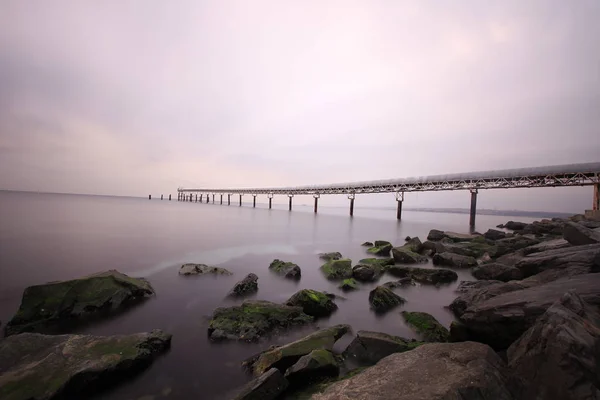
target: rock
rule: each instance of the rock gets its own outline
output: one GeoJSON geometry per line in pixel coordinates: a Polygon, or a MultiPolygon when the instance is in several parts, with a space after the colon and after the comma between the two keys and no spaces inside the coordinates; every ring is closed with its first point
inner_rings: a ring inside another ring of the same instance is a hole
{"type": "Polygon", "coordinates": [[[385,269],[385,267],[392,265],[394,265],[394,259],[392,258],[367,258],[359,260],[359,264],[376,265],[377,265],[385,269]]]}
{"type": "Polygon", "coordinates": [[[410,248],[406,246],[396,247],[392,248],[392,255],[395,262],[408,264],[412,264],[424,262],[427,262],[427,258],[417,253],[413,252],[410,248]]]}
{"type": "Polygon", "coordinates": [[[390,355],[380,361],[375,365],[348,379],[331,385],[320,394],[313,395],[312,400],[344,400],[348,399],[367,400],[459,400],[513,400],[514,387],[510,378],[510,372],[497,354],[486,345],[470,342],[460,343],[433,343],[420,346],[414,350],[390,355]]]}
{"type": "Polygon", "coordinates": [[[495,241],[496,248],[495,257],[499,257],[533,245],[540,243],[540,240],[534,238],[529,236],[519,235],[515,235],[517,236],[508,237],[504,239],[500,239],[495,241]]]}
{"type": "Polygon", "coordinates": [[[466,242],[479,239],[482,236],[478,235],[468,234],[464,234],[453,232],[444,232],[444,237],[448,239],[453,242],[466,242]]]}
{"type": "Polygon", "coordinates": [[[308,289],[304,289],[294,294],[285,304],[288,306],[292,306],[301,307],[305,314],[315,317],[321,317],[329,315],[339,307],[324,293],[317,291],[308,289]]]}
{"type": "Polygon", "coordinates": [[[204,264],[198,264],[188,263],[181,266],[178,274],[186,276],[193,275],[232,275],[232,273],[226,269],[222,268],[209,266],[204,264]]]}
{"type": "Polygon", "coordinates": [[[434,253],[442,253],[446,252],[475,258],[478,258],[488,254],[495,256],[498,251],[498,247],[494,245],[491,245],[484,241],[476,240],[468,242],[450,242],[447,238],[439,242],[435,242],[434,253]]]}
{"type": "Polygon", "coordinates": [[[405,241],[410,241],[411,239],[411,237],[410,236],[406,236],[405,239],[405,241]]]}
{"type": "Polygon", "coordinates": [[[416,253],[420,253],[423,249],[423,245],[421,241],[418,237],[415,237],[408,240],[403,247],[407,248],[412,251],[416,253]]]}
{"type": "Polygon", "coordinates": [[[359,331],[356,336],[343,353],[344,357],[354,359],[363,364],[374,364],[383,358],[394,353],[399,353],[411,350],[424,343],[405,339],[400,337],[378,332],[364,331],[359,331]]]}
{"type": "Polygon", "coordinates": [[[332,280],[340,280],[350,278],[352,277],[352,261],[349,259],[341,259],[339,260],[331,260],[326,263],[321,267],[321,271],[323,272],[327,279],[332,280]]]}
{"type": "Polygon", "coordinates": [[[374,247],[380,247],[390,245],[392,244],[388,241],[382,240],[376,240],[374,243],[374,247]]]}
{"type": "Polygon", "coordinates": [[[260,376],[254,379],[242,388],[239,394],[233,400],[274,400],[282,393],[283,393],[288,386],[288,382],[277,368],[272,368],[260,376]]]}
{"type": "Polygon", "coordinates": [[[427,284],[449,283],[457,280],[458,277],[457,273],[451,270],[443,269],[430,269],[409,267],[393,265],[387,270],[391,275],[402,278],[408,277],[417,282],[427,284]]]}
{"type": "Polygon", "coordinates": [[[563,231],[563,235],[564,239],[572,245],[576,246],[600,243],[600,231],[594,230],[586,227],[580,224],[573,222],[567,222],[564,226],[563,231]]]}
{"type": "Polygon", "coordinates": [[[296,264],[291,262],[286,262],[276,259],[269,265],[269,269],[273,271],[278,274],[283,275],[287,278],[292,279],[299,279],[301,276],[301,271],[300,267],[296,264]]]}
{"type": "Polygon", "coordinates": [[[431,229],[427,237],[427,240],[432,241],[439,241],[446,237],[445,236],[444,232],[439,230],[433,229],[431,229]]]}
{"type": "Polygon", "coordinates": [[[527,223],[512,221],[508,221],[505,225],[504,223],[504,228],[507,229],[515,231],[523,230],[528,224],[527,223]]]}
{"type": "Polygon", "coordinates": [[[345,291],[357,290],[359,289],[359,285],[357,281],[355,279],[351,278],[349,279],[345,279],[340,283],[341,284],[337,287],[345,291]]]}
{"type": "Polygon", "coordinates": [[[326,253],[319,253],[319,258],[323,260],[329,261],[334,260],[338,260],[343,258],[341,253],[339,252],[330,252],[326,253]]]}
{"type": "MultiPolygon", "coordinates": [[[[505,349],[528,329],[532,326],[536,319],[542,315],[550,306],[566,292],[573,289],[587,302],[595,306],[600,306],[600,274],[586,274],[561,279],[548,283],[519,290],[510,291],[470,305],[460,317],[460,321],[467,327],[470,340],[474,340],[488,344],[496,349],[505,349]]],[[[508,283],[502,285],[511,285],[508,283]]]]}
{"type": "Polygon", "coordinates": [[[302,357],[286,371],[285,376],[291,383],[303,384],[307,382],[313,382],[316,380],[321,380],[328,377],[338,377],[340,369],[338,364],[333,355],[330,351],[324,349],[312,350],[309,354],[302,357]]]}
{"type": "Polygon", "coordinates": [[[449,342],[462,342],[468,340],[468,334],[465,325],[458,321],[452,321],[449,331],[449,342]]]}
{"type": "Polygon", "coordinates": [[[524,289],[525,285],[513,281],[506,283],[499,281],[483,280],[485,281],[466,282],[462,282],[457,289],[457,292],[461,294],[448,306],[458,318],[464,313],[466,309],[474,305],[499,295],[510,292],[524,289]]]}
{"type": "Polygon", "coordinates": [[[361,246],[368,247],[372,247],[375,245],[371,242],[365,241],[367,242],[362,243],[361,246]]]}
{"type": "Polygon", "coordinates": [[[255,376],[259,376],[269,369],[274,367],[281,370],[285,370],[297,362],[303,356],[308,354],[314,350],[318,350],[323,349],[331,351],[335,342],[352,329],[349,325],[335,325],[335,326],[317,331],[303,338],[280,347],[272,348],[252,357],[244,362],[244,366],[248,367],[252,371],[255,376]]]}
{"type": "Polygon", "coordinates": [[[170,347],[171,335],[159,331],[119,336],[65,335],[46,335],[35,333],[24,333],[8,337],[0,342],[0,398],[8,400],[75,398],[87,398],[98,390],[108,388],[127,377],[148,367],[156,356],[170,347]]]}
{"type": "MultiPolygon", "coordinates": [[[[385,242],[386,243],[379,246],[375,245],[375,246],[368,249],[367,250],[368,253],[381,256],[387,256],[389,257],[390,252],[393,246],[389,243],[385,242]]],[[[374,243],[379,243],[379,240],[374,243]]]]}
{"type": "Polygon", "coordinates": [[[133,278],[114,270],[105,272],[78,279],[51,283],[27,287],[24,291],[19,309],[16,314],[8,323],[5,329],[7,335],[25,332],[50,333],[61,332],[89,316],[104,316],[106,312],[122,309],[131,304],[154,294],[154,290],[148,281],[142,278],[133,278]]]}
{"type": "Polygon", "coordinates": [[[496,240],[502,239],[506,237],[506,232],[501,231],[493,229],[489,229],[483,235],[485,239],[491,240],[495,241],[496,240]]]}
{"type": "Polygon", "coordinates": [[[353,273],[353,277],[359,281],[368,282],[374,281],[380,278],[384,271],[380,265],[376,264],[358,264],[352,268],[353,273]]]}
{"type": "Polygon", "coordinates": [[[312,317],[304,313],[301,307],[297,307],[282,305],[265,301],[245,300],[240,306],[224,307],[217,308],[214,312],[208,328],[209,337],[213,340],[221,340],[225,339],[254,341],[258,340],[261,336],[294,326],[307,324],[313,320],[312,317]]]}
{"type": "Polygon", "coordinates": [[[547,240],[540,243],[523,248],[522,251],[523,255],[526,255],[534,253],[542,252],[550,250],[556,250],[564,248],[571,247],[570,243],[563,239],[553,239],[551,240],[547,240]]]}
{"type": "Polygon", "coordinates": [[[508,266],[500,263],[491,263],[489,264],[484,264],[476,267],[471,271],[474,277],[480,280],[494,280],[498,281],[507,282],[513,280],[519,280],[523,278],[521,271],[517,268],[512,266],[508,266]]]}
{"type": "Polygon", "coordinates": [[[421,312],[413,312],[403,311],[402,314],[407,324],[415,329],[418,334],[427,342],[447,342],[449,339],[449,331],[438,322],[434,317],[427,313],[421,312]]]}
{"type": "Polygon", "coordinates": [[[504,224],[498,224],[496,227],[496,228],[503,229],[505,227],[504,224]]]}
{"type": "Polygon", "coordinates": [[[591,270],[595,262],[596,257],[600,256],[600,243],[594,244],[578,246],[574,246],[530,254],[524,257],[514,265],[522,272],[524,277],[528,277],[539,273],[549,269],[562,269],[577,266],[587,267],[591,270]]]}
{"type": "Polygon", "coordinates": [[[445,252],[443,253],[436,253],[433,257],[433,264],[438,265],[449,266],[459,268],[468,268],[473,267],[478,265],[475,258],[452,253],[445,252]]]}
{"type": "Polygon", "coordinates": [[[543,221],[535,221],[531,224],[527,224],[523,230],[520,232],[524,234],[545,235],[562,235],[564,225],[564,221],[541,220],[543,221]]]}
{"type": "Polygon", "coordinates": [[[574,292],[568,292],[555,303],[515,342],[510,347],[507,352],[509,366],[522,381],[525,389],[520,397],[524,399],[552,399],[579,400],[596,398],[600,392],[600,373],[598,369],[600,362],[600,314],[574,292]]]}
{"type": "Polygon", "coordinates": [[[422,251],[423,253],[428,252],[430,252],[430,254],[434,254],[436,253],[438,249],[438,244],[441,242],[437,242],[428,240],[422,244],[422,251]]]}
{"type": "Polygon", "coordinates": [[[369,302],[373,310],[377,312],[385,312],[400,305],[404,304],[406,300],[392,292],[389,288],[382,286],[378,286],[370,292],[369,297],[369,302]]]}
{"type": "Polygon", "coordinates": [[[249,295],[258,292],[258,283],[257,285],[258,276],[252,273],[250,273],[242,280],[236,283],[233,288],[229,294],[230,297],[241,297],[249,295]]]}
{"type": "Polygon", "coordinates": [[[391,282],[387,282],[382,285],[383,286],[392,290],[405,286],[416,285],[416,284],[410,277],[407,277],[403,278],[399,279],[401,280],[391,282]]]}

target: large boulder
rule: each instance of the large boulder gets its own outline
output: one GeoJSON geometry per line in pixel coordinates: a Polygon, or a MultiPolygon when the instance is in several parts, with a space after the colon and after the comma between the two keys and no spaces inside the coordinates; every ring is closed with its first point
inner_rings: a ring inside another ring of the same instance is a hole
{"type": "Polygon", "coordinates": [[[430,314],[422,312],[413,312],[403,311],[402,314],[406,323],[410,326],[427,342],[447,342],[449,339],[449,331],[443,326],[430,314]]]}
{"type": "Polygon", "coordinates": [[[467,256],[446,252],[441,253],[436,253],[433,257],[433,264],[438,265],[454,267],[459,268],[468,268],[473,267],[478,265],[477,261],[475,258],[467,256]]]}
{"type": "Polygon", "coordinates": [[[326,349],[324,350],[332,351],[334,343],[352,329],[349,325],[335,325],[335,326],[317,331],[303,338],[285,345],[267,350],[244,361],[243,365],[252,371],[255,376],[259,376],[269,369],[274,367],[282,371],[286,370],[293,365],[303,356],[308,354],[314,350],[326,349]]]}
{"type": "Polygon", "coordinates": [[[277,368],[272,368],[260,376],[255,378],[243,387],[233,400],[272,400],[277,399],[279,395],[283,393],[288,386],[288,382],[277,368]]]}
{"type": "Polygon", "coordinates": [[[76,399],[87,398],[98,390],[108,388],[132,374],[140,371],[149,366],[156,356],[169,348],[172,336],[159,331],[119,336],[65,335],[46,335],[34,333],[24,333],[8,337],[0,341],[0,398],[7,400],[53,399],[76,399]]]}
{"type": "Polygon", "coordinates": [[[513,393],[516,389],[510,377],[510,372],[499,356],[490,348],[484,344],[469,342],[461,343],[435,343],[422,345],[411,351],[389,355],[375,365],[352,377],[329,386],[322,393],[313,395],[312,400],[344,400],[348,399],[367,400],[452,400],[456,399],[473,400],[514,400],[513,393]]]}
{"type": "Polygon", "coordinates": [[[293,295],[285,304],[291,306],[301,307],[305,314],[315,317],[323,317],[329,315],[339,307],[333,302],[331,298],[324,293],[315,290],[303,289],[293,295]]]}
{"type": "Polygon", "coordinates": [[[502,294],[527,288],[522,282],[513,281],[506,283],[500,281],[490,280],[484,280],[480,281],[473,281],[461,282],[456,290],[459,295],[448,307],[459,318],[467,308],[502,294]]]}
{"type": "Polygon", "coordinates": [[[122,309],[155,293],[149,282],[142,278],[133,278],[114,270],[105,272],[78,279],[31,286],[25,289],[19,309],[14,317],[10,320],[5,328],[8,335],[26,332],[49,333],[63,332],[87,316],[102,316],[108,311],[122,309]]]}
{"type": "Polygon", "coordinates": [[[378,286],[370,292],[369,297],[369,302],[373,310],[377,312],[385,312],[400,305],[404,304],[406,300],[401,297],[397,295],[388,288],[384,286],[378,286]]]}
{"type": "Polygon", "coordinates": [[[370,248],[366,249],[368,253],[380,256],[385,256],[389,257],[390,252],[392,249],[392,244],[388,242],[378,241],[376,241],[374,246],[370,248]]]}
{"type": "Polygon", "coordinates": [[[285,376],[291,384],[303,384],[307,382],[312,382],[330,377],[337,377],[339,374],[340,368],[334,356],[329,350],[323,349],[312,350],[309,354],[303,356],[293,365],[287,369],[285,376]]]}
{"type": "Polygon", "coordinates": [[[563,230],[564,222],[562,221],[554,221],[546,219],[541,221],[535,221],[531,224],[527,224],[520,232],[524,234],[533,234],[538,236],[547,235],[561,235],[563,230]]]}
{"type": "Polygon", "coordinates": [[[597,258],[600,254],[600,243],[594,244],[578,246],[574,246],[530,254],[524,257],[514,266],[522,272],[524,277],[528,277],[550,269],[561,269],[570,268],[574,266],[578,266],[587,267],[591,270],[597,262],[597,258]]]}
{"type": "Polygon", "coordinates": [[[203,264],[198,264],[188,263],[182,265],[179,270],[179,274],[184,276],[197,275],[232,275],[232,273],[226,269],[218,267],[210,266],[203,264]]]}
{"type": "Polygon", "coordinates": [[[451,270],[438,268],[434,269],[418,268],[394,265],[390,267],[387,271],[392,275],[400,278],[404,278],[408,277],[417,282],[425,284],[437,284],[450,283],[457,280],[458,276],[456,272],[451,270]]]}
{"type": "Polygon", "coordinates": [[[225,339],[236,340],[255,341],[264,335],[276,332],[281,329],[285,329],[294,326],[310,323],[314,318],[304,313],[302,307],[289,306],[263,301],[247,300],[238,306],[216,308],[209,323],[208,333],[211,340],[221,340],[225,339]]]}
{"type": "Polygon", "coordinates": [[[296,264],[291,262],[287,262],[277,259],[276,259],[269,265],[269,269],[280,275],[282,275],[290,279],[299,279],[301,276],[301,271],[300,267],[296,264]]]}
{"type": "MultiPolygon", "coordinates": [[[[542,315],[550,306],[566,292],[573,289],[586,301],[594,306],[600,306],[600,274],[593,273],[566,278],[562,278],[552,282],[523,289],[507,292],[469,306],[460,317],[460,321],[466,326],[470,340],[474,340],[488,344],[496,349],[506,349],[521,335],[532,326],[536,319],[542,315]]],[[[502,285],[510,285],[510,282],[502,285]]]]}
{"type": "Polygon", "coordinates": [[[571,247],[571,244],[564,239],[560,238],[556,239],[546,240],[537,244],[526,247],[522,249],[523,256],[529,254],[542,252],[552,250],[556,250],[571,247]]]}
{"type": "Polygon", "coordinates": [[[510,367],[523,382],[525,389],[521,396],[522,399],[553,399],[580,400],[597,398],[600,393],[600,331],[600,314],[583,300],[576,292],[568,292],[548,309],[519,339],[510,346],[507,353],[510,367]]]}
{"type": "Polygon", "coordinates": [[[353,277],[357,280],[364,282],[369,282],[374,281],[380,278],[384,271],[382,267],[376,264],[358,264],[352,268],[353,273],[353,277]]]}
{"type": "Polygon", "coordinates": [[[352,261],[349,259],[340,259],[338,260],[331,260],[321,266],[321,270],[327,279],[332,280],[341,280],[353,277],[352,276],[352,261]]]}
{"type": "Polygon", "coordinates": [[[253,273],[250,273],[242,280],[236,283],[232,289],[229,294],[230,297],[242,297],[250,295],[256,293],[258,290],[258,276],[253,273]]]}
{"type": "Polygon", "coordinates": [[[511,221],[508,221],[503,227],[510,230],[517,231],[523,230],[528,224],[526,223],[515,221],[511,221]]]}
{"type": "Polygon", "coordinates": [[[563,229],[563,235],[564,239],[572,245],[576,246],[600,243],[600,231],[593,229],[588,228],[580,224],[573,222],[567,222],[563,229]]]}
{"type": "Polygon", "coordinates": [[[344,258],[340,252],[328,252],[326,253],[319,253],[319,258],[326,261],[337,260],[344,258]]]}
{"type": "Polygon", "coordinates": [[[533,237],[529,235],[514,235],[516,236],[509,237],[502,239],[497,240],[493,243],[496,247],[494,257],[500,257],[504,255],[516,252],[518,250],[526,248],[540,243],[540,240],[533,237]]]}
{"type": "Polygon", "coordinates": [[[445,236],[444,232],[436,229],[431,229],[427,237],[427,240],[430,241],[439,241],[446,237],[445,236]]]}
{"type": "Polygon", "coordinates": [[[465,234],[447,231],[445,232],[444,233],[444,237],[448,239],[453,242],[467,242],[475,240],[477,240],[481,237],[483,239],[480,234],[465,234]]]}
{"type": "Polygon", "coordinates": [[[424,343],[412,340],[379,332],[363,331],[359,331],[356,336],[343,353],[344,357],[353,359],[362,364],[374,364],[383,358],[391,354],[412,350],[424,343]]]}
{"type": "Polygon", "coordinates": [[[395,262],[407,264],[414,264],[418,263],[427,262],[427,257],[421,255],[413,251],[412,251],[410,247],[405,245],[406,246],[396,247],[392,248],[392,255],[395,262]]]}
{"type": "Polygon", "coordinates": [[[403,247],[407,248],[416,253],[421,253],[423,249],[423,245],[421,241],[418,237],[412,237],[414,238],[409,238],[406,242],[403,247]]]}
{"type": "Polygon", "coordinates": [[[472,274],[476,279],[483,280],[495,280],[499,281],[506,282],[513,280],[519,280],[523,278],[521,270],[513,266],[509,266],[499,263],[491,263],[489,264],[484,264],[476,267],[472,269],[472,274]]]}
{"type": "Polygon", "coordinates": [[[489,240],[493,240],[493,241],[505,238],[506,236],[506,232],[494,229],[489,229],[483,235],[485,239],[489,240]]]}

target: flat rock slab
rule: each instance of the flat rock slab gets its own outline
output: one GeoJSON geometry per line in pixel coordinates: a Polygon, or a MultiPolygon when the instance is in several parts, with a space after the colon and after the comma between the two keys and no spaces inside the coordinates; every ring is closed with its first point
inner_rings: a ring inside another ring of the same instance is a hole
{"type": "Polygon", "coordinates": [[[288,382],[284,377],[280,371],[275,368],[273,368],[253,380],[243,387],[233,400],[274,400],[282,393],[283,393],[288,386],[288,382]]]}
{"type": "Polygon", "coordinates": [[[433,264],[458,268],[470,268],[478,265],[476,259],[472,257],[448,252],[441,253],[436,253],[433,257],[433,264]]]}
{"type": "Polygon", "coordinates": [[[510,266],[499,263],[491,263],[487,264],[484,264],[474,268],[472,271],[473,276],[478,279],[483,280],[496,280],[504,282],[515,280],[519,280],[523,278],[521,270],[513,266],[510,266]]]}
{"type": "Polygon", "coordinates": [[[399,353],[415,349],[424,342],[413,341],[397,336],[390,335],[385,333],[366,331],[359,331],[357,335],[344,351],[344,357],[353,359],[364,364],[374,364],[383,358],[395,353],[399,353]]]}
{"type": "Polygon", "coordinates": [[[148,366],[158,354],[170,347],[171,335],[159,331],[120,336],[64,335],[45,335],[34,333],[24,333],[8,337],[0,342],[0,398],[4,400],[17,400],[71,398],[86,398],[87,395],[114,385],[123,378],[148,366]]]}
{"type": "Polygon", "coordinates": [[[600,243],[594,244],[567,247],[554,249],[527,255],[514,265],[521,271],[524,277],[528,277],[550,269],[562,269],[567,267],[580,266],[589,267],[590,270],[600,262],[600,243]]]}
{"type": "Polygon", "coordinates": [[[6,334],[10,335],[23,332],[54,333],[74,324],[82,317],[96,315],[107,311],[120,309],[137,300],[143,299],[155,293],[149,282],[141,278],[133,278],[114,270],[105,272],[78,279],[31,286],[25,289],[20,307],[17,313],[6,326],[6,334]]]}
{"type": "Polygon", "coordinates": [[[472,342],[463,343],[425,344],[411,351],[391,355],[381,360],[377,364],[350,378],[331,385],[321,393],[313,395],[312,400],[449,400],[454,399],[477,400],[514,400],[508,370],[498,355],[486,345],[472,342]]]}
{"type": "Polygon", "coordinates": [[[198,264],[188,263],[183,265],[182,265],[179,271],[180,275],[188,276],[193,275],[232,275],[232,273],[226,269],[217,267],[210,266],[203,264],[198,264]]]}
{"type": "Polygon", "coordinates": [[[458,274],[454,271],[446,269],[437,268],[433,269],[408,267],[395,265],[390,267],[386,270],[392,275],[400,278],[404,278],[408,277],[417,282],[425,284],[451,283],[458,279],[458,274]]]}
{"type": "Polygon", "coordinates": [[[563,236],[566,241],[575,246],[600,243],[600,231],[586,227],[578,223],[572,222],[567,222],[563,229],[563,236]]]}

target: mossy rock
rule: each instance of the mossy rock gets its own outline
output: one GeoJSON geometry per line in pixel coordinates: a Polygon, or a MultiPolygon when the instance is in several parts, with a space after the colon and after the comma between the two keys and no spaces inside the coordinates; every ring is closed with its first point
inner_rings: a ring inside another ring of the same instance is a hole
{"type": "Polygon", "coordinates": [[[352,276],[352,261],[349,259],[342,259],[338,260],[331,260],[324,264],[320,269],[329,280],[341,280],[353,277],[352,276]]]}
{"type": "Polygon", "coordinates": [[[258,290],[258,276],[253,273],[249,273],[243,280],[236,283],[233,288],[229,293],[229,297],[241,297],[250,295],[256,293],[258,290]]]}
{"type": "Polygon", "coordinates": [[[359,264],[353,267],[353,276],[356,280],[364,282],[370,282],[378,280],[384,272],[384,268],[377,264],[359,264]]]}
{"type": "Polygon", "coordinates": [[[448,330],[444,327],[430,314],[422,312],[413,312],[403,311],[402,314],[407,324],[415,329],[415,330],[426,342],[447,342],[450,336],[448,330]]]}
{"type": "Polygon", "coordinates": [[[333,311],[337,310],[338,307],[327,294],[315,290],[303,289],[292,296],[286,303],[285,305],[301,307],[305,314],[315,317],[321,317],[330,315],[333,311]]]}
{"type": "Polygon", "coordinates": [[[320,253],[319,256],[320,259],[328,261],[335,260],[339,260],[343,258],[342,254],[339,252],[329,252],[325,253],[320,253]]]}
{"type": "MultiPolygon", "coordinates": [[[[376,246],[367,249],[368,253],[381,256],[385,256],[389,257],[391,251],[393,247],[390,243],[386,242],[385,244],[379,246],[375,245],[376,246]]],[[[374,242],[377,244],[379,241],[374,242]]]]}
{"type": "Polygon", "coordinates": [[[395,247],[391,249],[393,258],[395,262],[399,263],[410,264],[414,264],[418,263],[427,262],[427,257],[421,255],[413,251],[409,245],[399,247],[395,247]]]}
{"type": "Polygon", "coordinates": [[[372,247],[375,245],[371,242],[368,241],[364,242],[360,245],[362,246],[367,247],[372,247]]]}
{"type": "Polygon", "coordinates": [[[292,279],[299,279],[301,276],[301,271],[300,267],[296,264],[291,262],[287,262],[277,259],[276,259],[269,265],[269,269],[278,274],[283,275],[287,278],[292,279]]]}
{"type": "Polygon", "coordinates": [[[309,382],[321,381],[329,377],[338,377],[340,368],[334,356],[329,350],[323,349],[318,349],[312,351],[308,354],[301,357],[295,364],[288,368],[285,374],[285,378],[294,386],[300,385],[304,385],[309,382]]]}
{"type": "Polygon", "coordinates": [[[359,290],[359,285],[358,283],[355,279],[351,278],[349,279],[345,279],[340,283],[341,284],[337,287],[345,291],[359,290]]]}
{"type": "Polygon", "coordinates": [[[224,268],[210,266],[203,264],[198,264],[189,263],[182,265],[179,271],[180,275],[188,276],[193,275],[232,275],[232,273],[224,268]]]}
{"type": "Polygon", "coordinates": [[[274,333],[282,329],[286,329],[293,326],[303,325],[312,322],[313,318],[303,312],[301,307],[288,306],[265,301],[253,300],[246,300],[239,306],[225,307],[217,308],[214,312],[209,324],[208,332],[211,340],[222,340],[226,339],[233,340],[255,341],[265,335],[274,333]]]}
{"type": "Polygon", "coordinates": [[[454,282],[458,279],[458,275],[455,271],[439,268],[432,269],[424,268],[418,268],[395,265],[388,267],[387,272],[392,275],[401,278],[410,278],[415,281],[424,284],[441,284],[454,282]]]}
{"type": "Polygon", "coordinates": [[[345,358],[354,360],[360,363],[373,365],[383,358],[391,354],[410,351],[424,343],[395,336],[384,333],[368,331],[359,331],[354,339],[347,347],[343,354],[345,358]]]}
{"type": "Polygon", "coordinates": [[[388,245],[392,245],[389,241],[381,240],[375,240],[374,243],[374,247],[379,247],[388,245]]]}
{"type": "Polygon", "coordinates": [[[373,310],[380,313],[388,311],[396,307],[405,303],[406,301],[405,299],[392,292],[389,288],[382,286],[378,286],[370,292],[369,297],[369,302],[373,310]]]}
{"type": "Polygon", "coordinates": [[[149,282],[141,278],[133,278],[114,270],[105,272],[78,279],[32,286],[25,289],[19,310],[6,327],[6,334],[10,335],[25,332],[52,333],[63,331],[80,321],[83,317],[99,315],[103,316],[108,311],[121,309],[136,301],[153,295],[154,291],[149,282]]]}
{"type": "Polygon", "coordinates": [[[388,257],[386,258],[367,258],[359,260],[359,264],[366,264],[370,265],[373,264],[378,265],[385,269],[385,267],[392,265],[396,264],[395,263],[393,258],[388,257]]]}

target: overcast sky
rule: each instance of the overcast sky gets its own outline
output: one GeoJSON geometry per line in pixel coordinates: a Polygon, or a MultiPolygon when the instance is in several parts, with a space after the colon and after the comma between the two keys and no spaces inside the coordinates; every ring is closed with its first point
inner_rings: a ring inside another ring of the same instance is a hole
{"type": "MultiPolygon", "coordinates": [[[[600,161],[600,0],[486,1],[200,1],[196,0],[84,1],[47,1],[5,0],[0,3],[0,189],[131,195],[174,193],[178,186],[278,186],[389,178],[518,167],[600,161]]],[[[482,207],[580,211],[591,206],[591,188],[487,192],[479,198],[482,207]]],[[[420,194],[413,206],[468,207],[468,193],[420,194]]],[[[393,202],[393,195],[370,197],[375,204],[393,202]]]]}

